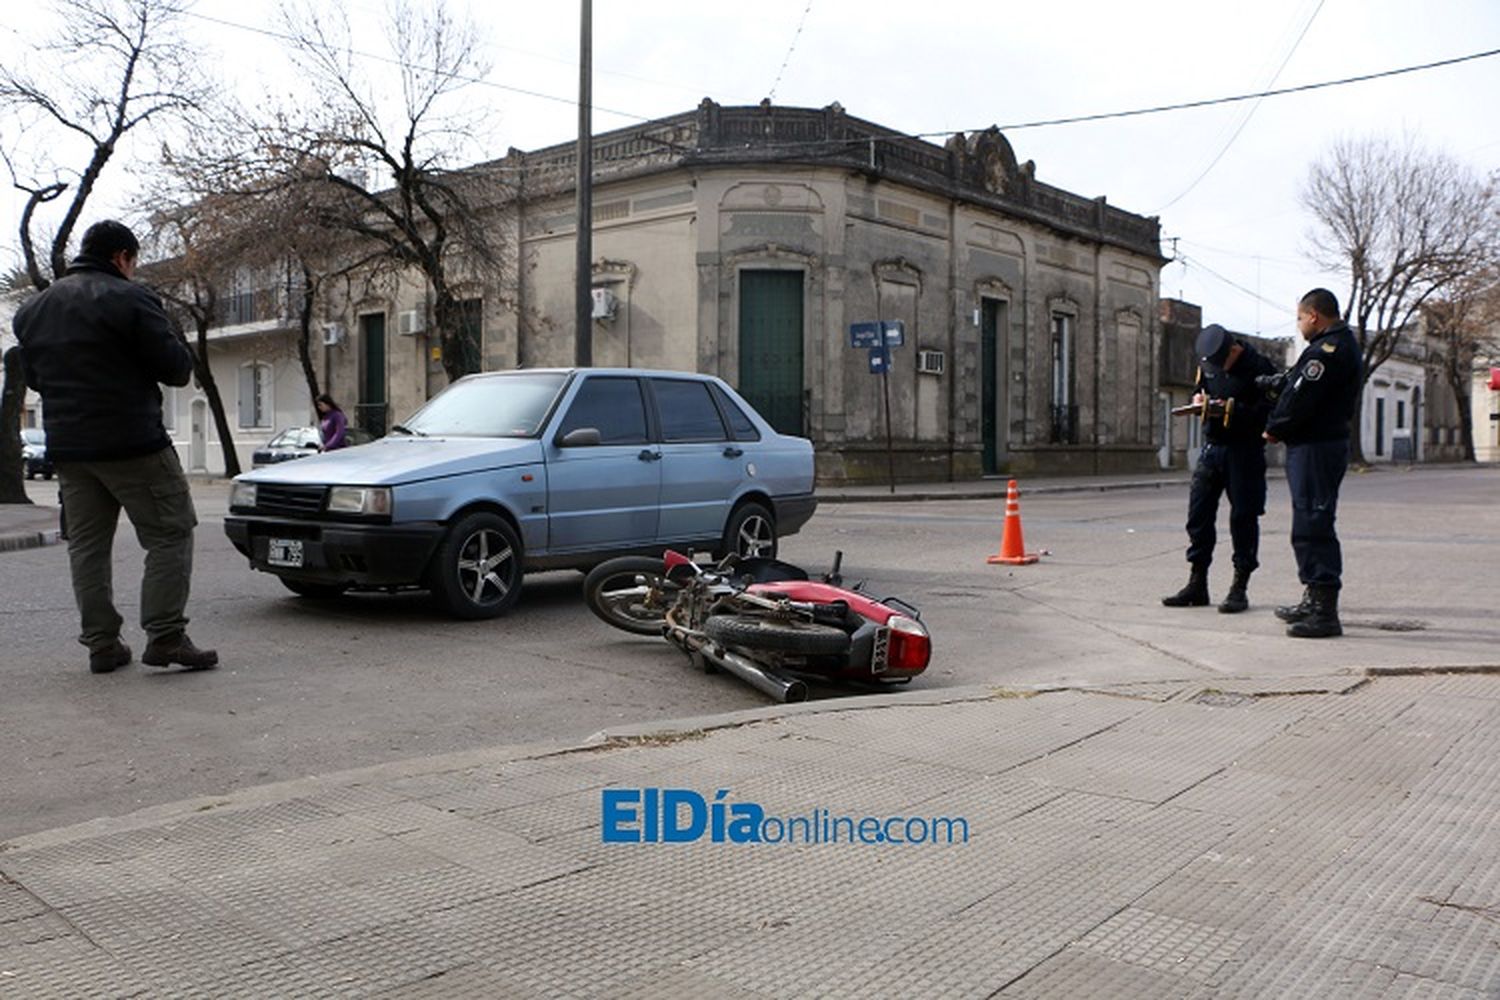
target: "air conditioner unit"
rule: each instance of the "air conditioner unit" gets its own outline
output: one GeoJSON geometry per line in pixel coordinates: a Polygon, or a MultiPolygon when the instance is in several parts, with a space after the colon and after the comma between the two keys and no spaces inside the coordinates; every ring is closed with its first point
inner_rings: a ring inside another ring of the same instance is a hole
{"type": "Polygon", "coordinates": [[[917,355],[916,370],[920,373],[940,375],[944,373],[945,359],[944,352],[937,350],[918,350],[917,355]]]}
{"type": "Polygon", "coordinates": [[[599,320],[612,320],[615,316],[618,300],[613,291],[607,288],[593,288],[592,293],[592,318],[599,320]]]}
{"type": "Polygon", "coordinates": [[[426,330],[426,316],[422,310],[408,310],[398,314],[398,333],[402,336],[413,336],[426,330]]]}
{"type": "Polygon", "coordinates": [[[330,322],[322,325],[322,341],[325,346],[336,346],[342,344],[345,338],[345,329],[342,323],[330,322]]]}

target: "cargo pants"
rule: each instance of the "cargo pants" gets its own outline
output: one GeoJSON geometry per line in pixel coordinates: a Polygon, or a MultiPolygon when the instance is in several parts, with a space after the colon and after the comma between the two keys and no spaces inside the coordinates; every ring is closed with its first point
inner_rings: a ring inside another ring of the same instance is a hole
{"type": "Polygon", "coordinates": [[[190,587],[194,530],[197,520],[188,484],[175,449],[170,447],[150,455],[118,460],[56,463],[67,521],[67,542],[73,588],[82,623],[79,641],[92,652],[108,648],[119,636],[123,620],[113,604],[113,541],[122,508],[133,527],[145,555],[141,595],[140,622],[149,639],[164,638],[184,631],[188,621],[185,612],[190,587]]]}

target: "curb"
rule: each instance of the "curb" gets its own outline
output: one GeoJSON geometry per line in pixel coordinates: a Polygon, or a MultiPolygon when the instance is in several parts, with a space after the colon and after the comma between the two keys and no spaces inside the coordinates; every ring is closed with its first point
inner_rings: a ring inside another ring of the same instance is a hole
{"type": "MultiPolygon", "coordinates": [[[[857,494],[833,492],[816,495],[820,504],[836,504],[878,502],[913,502],[1005,499],[1008,480],[995,480],[996,485],[952,490],[918,490],[914,492],[857,494]]],[[[1020,487],[1021,496],[1080,493],[1100,493],[1130,490],[1158,489],[1191,485],[1191,475],[1149,480],[1103,483],[1085,482],[1052,484],[1020,487]]],[[[1270,469],[1267,475],[1268,480],[1281,480],[1285,478],[1284,469],[1270,469]]]]}

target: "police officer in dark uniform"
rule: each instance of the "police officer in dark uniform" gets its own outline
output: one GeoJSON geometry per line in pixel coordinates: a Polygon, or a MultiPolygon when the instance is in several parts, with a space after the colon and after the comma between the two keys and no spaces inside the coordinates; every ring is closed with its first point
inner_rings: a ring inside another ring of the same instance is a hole
{"type": "Polygon", "coordinates": [[[1276,609],[1277,616],[1291,623],[1286,633],[1295,637],[1329,637],[1343,634],[1337,610],[1342,571],[1341,548],[1334,528],[1338,494],[1348,463],[1350,429],[1362,376],[1362,355],[1357,339],[1341,318],[1337,299],[1329,290],[1313,289],[1300,300],[1297,315],[1298,330],[1309,343],[1287,376],[1265,431],[1266,440],[1287,443],[1286,469],[1293,510],[1291,539],[1304,592],[1301,603],[1276,609]]]}
{"type": "Polygon", "coordinates": [[[1186,555],[1191,568],[1189,580],[1182,590],[1161,600],[1168,607],[1205,606],[1210,603],[1207,574],[1216,540],[1216,520],[1220,497],[1228,491],[1234,574],[1230,590],[1219,607],[1221,613],[1237,613],[1248,609],[1247,580],[1258,565],[1259,519],[1264,512],[1266,493],[1266,464],[1263,433],[1271,406],[1256,378],[1275,374],[1275,367],[1248,344],[1216,324],[1202,329],[1195,346],[1200,362],[1194,399],[1202,423],[1204,442],[1193,476],[1186,527],[1190,542],[1186,555]]]}

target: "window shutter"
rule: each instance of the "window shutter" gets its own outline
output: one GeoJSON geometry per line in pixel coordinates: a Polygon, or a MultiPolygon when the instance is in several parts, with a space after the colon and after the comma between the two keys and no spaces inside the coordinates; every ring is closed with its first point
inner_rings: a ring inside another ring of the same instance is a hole
{"type": "Polygon", "coordinates": [[[239,368],[238,422],[240,427],[254,427],[254,413],[255,369],[252,365],[239,368]]]}

